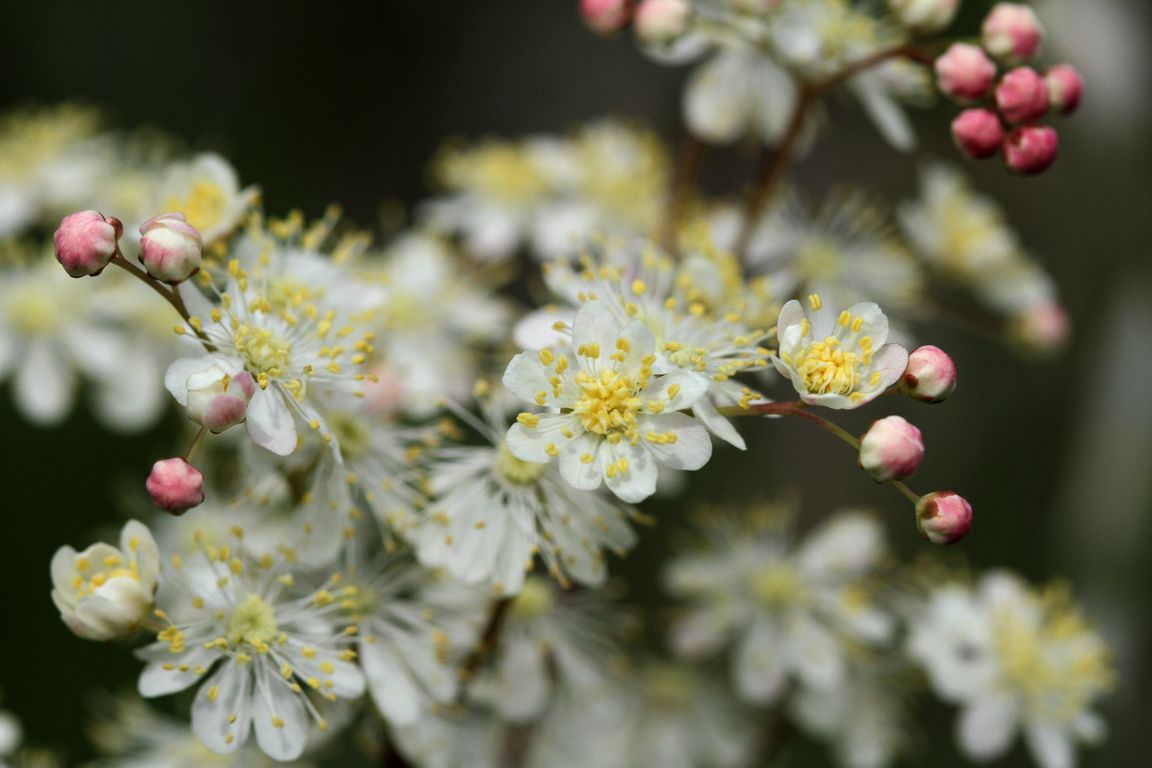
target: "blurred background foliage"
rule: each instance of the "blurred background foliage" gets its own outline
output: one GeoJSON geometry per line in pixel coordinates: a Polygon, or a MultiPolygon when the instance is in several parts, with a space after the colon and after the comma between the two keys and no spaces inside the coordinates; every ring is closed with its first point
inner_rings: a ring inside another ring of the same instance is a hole
{"type": "MultiPolygon", "coordinates": [[[[0,109],[77,100],[103,109],[112,128],[156,127],[197,149],[217,149],[233,162],[244,182],[261,184],[266,211],[318,214],[333,201],[366,228],[394,227],[395,203],[411,204],[426,191],[426,162],[447,138],[566,131],[595,116],[617,115],[654,125],[673,145],[681,138],[678,100],[683,71],[656,66],[642,57],[627,38],[605,42],[582,29],[572,0],[391,0],[385,3],[76,3],[69,0],[4,3],[0,16],[0,109]]],[[[1152,766],[1152,643],[1152,269],[1152,166],[1150,162],[1148,8],[1143,0],[1050,0],[1042,11],[1052,33],[1047,59],[1067,58],[1085,71],[1089,94],[1081,116],[1061,124],[1063,159],[1040,179],[1011,179],[996,162],[968,168],[978,187],[1001,200],[1025,241],[1055,275],[1076,325],[1072,346],[1056,361],[1022,361],[1004,346],[951,327],[920,329],[922,338],[950,350],[962,372],[959,391],[945,406],[891,405],[923,428],[929,449],[916,488],[956,488],[974,502],[977,523],[958,554],[980,568],[1008,566],[1033,580],[1067,578],[1115,647],[1122,683],[1106,708],[1113,730],[1107,746],[1086,753],[1085,766],[1152,766]]],[[[136,496],[152,460],[167,453],[175,419],[140,437],[108,436],[81,411],[56,430],[32,430],[0,397],[0,471],[5,482],[5,544],[0,569],[5,614],[0,639],[0,682],[4,706],[20,713],[32,742],[62,746],[73,761],[88,757],[82,725],[89,702],[80,692],[131,680],[139,666],[123,648],[78,641],[60,624],[49,598],[49,556],[62,543],[87,544],[95,529],[125,514],[124,497],[136,496]]],[[[896,548],[908,559],[922,551],[906,502],[858,473],[843,446],[800,423],[762,423],[745,455],[730,451],[692,481],[707,498],[736,501],[800,493],[808,520],[842,506],[873,506],[889,516],[896,548]]],[[[917,162],[889,149],[850,104],[832,104],[831,133],[795,170],[795,183],[811,199],[846,179],[896,200],[915,194],[917,162]]],[[[638,577],[632,599],[657,607],[656,575],[682,507],[667,498],[650,506],[660,522],[627,566],[638,577]]],[[[926,712],[913,766],[959,766],[944,712],[926,712]]],[[[704,182],[713,189],[736,191],[753,173],[752,153],[738,149],[715,154],[704,182]]],[[[952,111],[942,108],[916,116],[925,156],[953,160],[946,127],[952,111]]],[[[796,767],[831,765],[822,749],[806,744],[788,762],[796,767]]],[[[974,24],[989,3],[968,1],[959,26],[974,24]]],[[[1028,765],[1019,746],[1001,765],[1028,765]]],[[[860,433],[867,416],[847,420],[860,433]]]]}

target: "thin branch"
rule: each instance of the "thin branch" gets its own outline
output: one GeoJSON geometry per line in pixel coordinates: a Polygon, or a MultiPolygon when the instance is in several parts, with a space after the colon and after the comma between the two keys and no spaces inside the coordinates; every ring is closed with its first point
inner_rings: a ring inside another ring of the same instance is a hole
{"type": "Polygon", "coordinates": [[[462,700],[466,691],[466,686],[485,661],[494,651],[498,644],[499,640],[512,599],[506,597],[497,599],[491,605],[485,627],[473,651],[465,660],[459,670],[461,684],[457,699],[462,700]]]}

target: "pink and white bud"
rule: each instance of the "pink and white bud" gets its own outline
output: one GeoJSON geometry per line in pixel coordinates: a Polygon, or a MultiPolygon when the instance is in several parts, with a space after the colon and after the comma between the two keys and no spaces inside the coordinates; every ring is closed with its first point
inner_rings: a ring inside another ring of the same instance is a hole
{"type": "Polygon", "coordinates": [[[994,63],[980,47],[964,43],[954,43],[940,56],[936,59],[934,66],[938,88],[946,95],[962,103],[978,102],[988,95],[996,78],[997,69],[994,63]]]}
{"type": "Polygon", "coordinates": [[[642,42],[655,45],[668,45],[682,36],[687,31],[691,8],[687,0],[642,0],[635,13],[635,24],[636,34],[642,42]]]}
{"type": "Polygon", "coordinates": [[[122,223],[114,217],[106,217],[94,210],[84,210],[64,217],[54,235],[54,242],[56,259],[71,277],[98,276],[117,253],[118,241],[122,233],[122,223]]]}
{"type": "Polygon", "coordinates": [[[931,34],[941,31],[950,25],[958,8],[959,0],[888,0],[888,6],[903,27],[919,34],[931,34]]]}
{"type": "Polygon", "coordinates": [[[925,449],[920,430],[900,416],[890,416],[875,421],[862,439],[859,454],[859,465],[879,482],[907,479],[916,473],[923,457],[925,449]]]}
{"type": "Polygon", "coordinates": [[[908,366],[900,382],[900,390],[909,397],[927,403],[940,403],[952,394],[957,384],[957,369],[951,357],[937,346],[925,345],[912,352],[909,356],[908,366]]]}
{"type": "Polygon", "coordinates": [[[950,491],[927,493],[918,502],[916,508],[917,525],[920,532],[926,539],[935,544],[950,545],[962,539],[971,528],[972,516],[972,507],[962,496],[950,491]]]}
{"type": "Polygon", "coordinates": [[[580,0],[580,13],[586,25],[593,31],[602,35],[609,35],[619,31],[631,22],[633,11],[633,0],[580,0]]]}
{"type": "Polygon", "coordinates": [[[177,516],[202,503],[204,499],[203,474],[181,457],[156,461],[146,482],[146,488],[154,505],[158,508],[177,516]]]}
{"type": "Polygon", "coordinates": [[[212,364],[207,368],[190,376],[187,381],[188,391],[186,405],[188,417],[214,433],[219,433],[245,421],[247,405],[258,387],[254,378],[248,371],[228,369],[222,362],[212,364]]]}
{"type": "Polygon", "coordinates": [[[1014,130],[1005,138],[1003,149],[1005,162],[1010,170],[1020,175],[1035,175],[1043,172],[1052,164],[1058,155],[1059,141],[1056,130],[1049,126],[1024,126],[1014,130]]]}
{"type": "Polygon", "coordinates": [[[985,159],[993,156],[1001,149],[1005,136],[999,116],[990,110],[981,108],[963,110],[952,122],[951,128],[954,141],[958,148],[967,156],[974,159],[985,159]]]}
{"type": "Polygon", "coordinates": [[[1034,352],[1049,354],[1059,351],[1065,346],[1071,334],[1071,324],[1066,309],[1055,300],[1039,303],[1029,308],[1014,321],[1013,334],[1018,341],[1034,352]]]}
{"type": "Polygon", "coordinates": [[[106,543],[98,543],[79,553],[67,546],[58,549],[51,561],[52,598],[64,622],[77,636],[87,639],[106,641],[126,636],[136,631],[152,609],[159,570],[159,551],[152,535],[146,526],[134,520],[127,523],[122,530],[118,548],[106,543]]]}
{"type": "Polygon", "coordinates": [[[184,213],[175,212],[164,214],[151,218],[140,227],[141,239],[140,245],[141,249],[140,261],[151,276],[163,282],[175,285],[196,274],[201,268],[203,241],[199,230],[187,223],[184,213]]]}
{"type": "Polygon", "coordinates": [[[1016,3],[998,3],[989,13],[983,22],[981,39],[984,48],[994,57],[1008,64],[1019,64],[1032,60],[1038,52],[1044,38],[1044,29],[1035,12],[1027,5],[1016,3]]]}
{"type": "Polygon", "coordinates": [[[1050,104],[1048,89],[1044,79],[1036,71],[1029,67],[1018,67],[1005,74],[997,85],[995,95],[996,103],[1005,119],[1014,124],[1029,123],[1039,119],[1048,112],[1050,104]]]}
{"type": "Polygon", "coordinates": [[[1064,115],[1070,114],[1076,110],[1082,98],[1083,82],[1079,72],[1069,64],[1060,64],[1049,69],[1045,76],[1045,80],[1048,90],[1052,109],[1064,115]]]}

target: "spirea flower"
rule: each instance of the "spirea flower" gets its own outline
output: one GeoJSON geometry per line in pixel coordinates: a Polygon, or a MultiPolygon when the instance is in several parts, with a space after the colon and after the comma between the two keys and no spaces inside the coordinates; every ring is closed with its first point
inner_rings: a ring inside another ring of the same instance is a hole
{"type": "Polygon", "coordinates": [[[241,529],[234,529],[231,544],[201,545],[198,555],[187,559],[175,554],[164,577],[176,588],[161,602],[157,617],[167,623],[153,644],[137,652],[148,663],[139,680],[139,693],[148,698],[170,694],[200,683],[192,708],[192,731],[213,752],[226,755],[242,747],[253,729],[260,749],[276,760],[293,760],[302,755],[308,736],[310,718],[323,730],[328,727],[309,694],[331,701],[359,698],[366,686],[350,643],[357,630],[354,624],[341,626],[342,601],[355,595],[355,588],[345,586],[336,574],[315,590],[297,586],[292,564],[295,554],[286,547],[279,555],[255,559],[244,554],[241,529]]]}
{"type": "Polygon", "coordinates": [[[151,610],[159,571],[159,553],[155,542],[147,527],[136,521],[129,521],[120,534],[119,548],[103,543],[96,544],[79,553],[69,546],[62,547],[52,556],[51,571],[53,585],[52,598],[64,621],[73,632],[83,638],[104,641],[127,635],[139,629],[151,610]]]}
{"type": "Polygon", "coordinates": [[[707,430],[696,420],[678,411],[692,406],[707,391],[707,384],[679,369],[660,376],[654,372],[656,339],[640,320],[621,325],[606,304],[593,300],[580,308],[572,325],[572,347],[563,351],[520,352],[510,363],[503,378],[506,387],[525,401],[541,407],[560,408],[560,413],[521,413],[507,435],[508,448],[517,459],[544,464],[558,458],[562,477],[579,490],[595,490],[603,484],[624,501],[639,502],[655,492],[658,464],[674,469],[700,469],[712,455],[707,430]]]}
{"type": "Polygon", "coordinates": [[[506,438],[507,397],[481,397],[484,422],[460,413],[487,441],[486,446],[442,445],[431,449],[426,457],[427,483],[432,499],[424,512],[425,522],[413,539],[421,562],[442,568],[466,583],[489,582],[497,592],[515,594],[520,590],[537,554],[554,577],[564,583],[572,581],[591,586],[602,585],[607,573],[604,549],[621,555],[636,543],[631,523],[638,513],[601,493],[579,490],[564,480],[555,463],[537,463],[519,459],[509,450],[506,438]]]}
{"type": "Polygon", "coordinates": [[[833,517],[792,550],[785,528],[786,519],[778,509],[762,508],[742,512],[742,519],[714,514],[703,519],[704,548],[677,558],[665,572],[665,585],[676,596],[689,601],[685,615],[672,628],[672,646],[683,656],[705,656],[732,645],[731,673],[736,690],[745,701],[761,704],[777,701],[785,692],[788,681],[795,680],[804,687],[833,692],[844,682],[853,662],[849,649],[855,643],[878,646],[889,638],[893,622],[877,603],[871,581],[884,550],[881,527],[869,516],[849,512],[833,517]]]}
{"type": "Polygon", "coordinates": [[[908,352],[898,344],[888,344],[888,320],[879,306],[870,302],[859,303],[833,317],[816,293],[808,298],[816,317],[810,317],[798,300],[789,301],[782,309],[777,328],[779,351],[771,360],[778,371],[789,379],[804,402],[836,409],[853,409],[868,403],[898,381],[907,366],[908,352]]]}
{"type": "Polygon", "coordinates": [[[957,733],[961,749],[972,760],[987,761],[1005,753],[1020,732],[1040,768],[1067,768],[1076,764],[1076,744],[1101,739],[1104,726],[1092,707],[1112,686],[1114,677],[1106,645],[1100,635],[1087,624],[1065,590],[1058,587],[1040,591],[1029,588],[1013,575],[997,571],[986,576],[973,588],[955,584],[936,587],[914,614],[908,652],[923,666],[937,695],[962,707],[957,733]]]}
{"type": "Polygon", "coordinates": [[[260,196],[257,187],[240,188],[235,169],[220,155],[213,153],[202,153],[187,161],[171,164],[157,188],[155,210],[175,211],[184,214],[188,225],[198,230],[204,244],[211,244],[231,234],[242,222],[243,217],[260,196]]]}

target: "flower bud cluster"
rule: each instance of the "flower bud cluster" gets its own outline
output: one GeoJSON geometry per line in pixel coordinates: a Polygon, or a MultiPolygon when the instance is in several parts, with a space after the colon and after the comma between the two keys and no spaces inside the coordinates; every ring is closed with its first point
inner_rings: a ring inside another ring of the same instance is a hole
{"type": "Polygon", "coordinates": [[[1055,128],[1040,122],[1049,114],[1071,115],[1080,102],[1083,82],[1076,70],[1068,64],[1058,65],[1042,73],[1028,65],[1035,59],[1044,37],[1044,30],[1034,11],[1027,6],[1015,3],[998,3],[983,22],[980,45],[956,42],[934,61],[938,90],[966,108],[952,122],[953,139],[962,153],[973,159],[986,159],[1000,153],[1010,171],[1023,175],[1036,175],[1047,169],[1056,158],[1060,144],[1055,128]]]}

